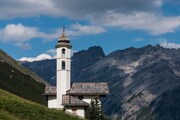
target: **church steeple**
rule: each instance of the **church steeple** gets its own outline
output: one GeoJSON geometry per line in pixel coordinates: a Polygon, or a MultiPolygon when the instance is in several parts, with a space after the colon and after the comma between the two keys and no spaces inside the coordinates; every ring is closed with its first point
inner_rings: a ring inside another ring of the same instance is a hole
{"type": "Polygon", "coordinates": [[[65,27],[63,25],[63,31],[60,37],[61,38],[66,38],[65,31],[65,27]]]}
{"type": "Polygon", "coordinates": [[[58,39],[58,45],[57,43],[56,48],[59,47],[66,47],[71,48],[72,47],[70,43],[70,39],[66,36],[65,31],[65,27],[63,27],[63,30],[61,35],[58,39]]]}
{"type": "Polygon", "coordinates": [[[65,34],[65,27],[63,27],[63,30],[61,36],[60,35],[59,40],[62,39],[68,38],[65,34]]]}
{"type": "Polygon", "coordinates": [[[57,84],[56,82],[57,88],[57,108],[63,108],[64,106],[62,104],[62,96],[66,94],[66,91],[70,89],[71,77],[71,47],[72,47],[70,43],[70,39],[66,36],[65,31],[65,27],[63,27],[63,30],[61,35],[58,39],[58,42],[56,46],[57,54],[57,75],[56,77],[57,81],[56,79],[57,84]]]}

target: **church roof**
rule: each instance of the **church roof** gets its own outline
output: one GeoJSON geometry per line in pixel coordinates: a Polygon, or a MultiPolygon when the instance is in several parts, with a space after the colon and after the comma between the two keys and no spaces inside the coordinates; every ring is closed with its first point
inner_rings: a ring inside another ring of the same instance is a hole
{"type": "MultiPolygon", "coordinates": [[[[81,82],[79,83],[73,83],[70,89],[71,90],[68,90],[66,94],[69,95],[98,95],[102,96],[100,95],[105,95],[109,94],[109,90],[108,85],[106,82],[81,82]]],[[[45,90],[45,94],[43,95],[56,95],[56,86],[46,86],[45,90]]]]}
{"type": "Polygon", "coordinates": [[[89,82],[85,82],[83,83],[73,83],[70,90],[68,91],[67,92],[68,95],[105,95],[109,94],[108,84],[104,82],[92,82],[94,83],[89,82]]]}
{"type": "Polygon", "coordinates": [[[51,86],[47,85],[49,86],[46,85],[45,87],[45,91],[44,95],[56,95],[56,86],[51,86]]]}
{"type": "Polygon", "coordinates": [[[81,100],[72,96],[67,95],[63,95],[62,98],[62,105],[67,106],[89,106],[89,104],[84,101],[81,100]]]}

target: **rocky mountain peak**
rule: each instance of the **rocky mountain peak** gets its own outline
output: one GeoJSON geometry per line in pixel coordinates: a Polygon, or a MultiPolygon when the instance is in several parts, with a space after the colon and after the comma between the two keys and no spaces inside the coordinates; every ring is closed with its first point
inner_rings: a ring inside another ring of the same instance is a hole
{"type": "Polygon", "coordinates": [[[82,71],[85,71],[85,69],[89,68],[89,67],[98,61],[104,58],[105,56],[105,55],[102,48],[99,46],[93,46],[95,47],[91,47],[87,50],[85,50],[79,51],[77,54],[76,52],[72,58],[72,63],[71,61],[72,67],[72,77],[73,79],[77,77],[82,71]]]}
{"type": "MultiPolygon", "coordinates": [[[[180,93],[179,95],[180,87],[180,49],[170,49],[164,48],[158,45],[155,46],[149,45],[141,48],[136,48],[132,47],[122,50],[118,50],[109,54],[110,55],[105,56],[103,51],[101,47],[92,47],[87,50],[80,51],[73,56],[72,61],[72,82],[80,81],[83,82],[108,82],[111,94],[106,97],[102,101],[106,115],[110,116],[115,119],[134,120],[134,119],[141,120],[178,120],[180,117],[180,107],[176,107],[180,105],[180,93]]],[[[50,66],[37,71],[43,71],[47,75],[50,73],[46,73],[50,66]]],[[[55,76],[55,66],[51,66],[54,68],[54,72],[52,76],[55,76]]],[[[42,65],[36,65],[34,69],[38,68],[42,65]]],[[[54,64],[46,63],[50,65],[56,65],[54,60],[54,64]]]]}
{"type": "Polygon", "coordinates": [[[95,46],[91,47],[87,50],[83,50],[76,53],[75,52],[72,59],[77,59],[79,57],[83,56],[88,57],[92,57],[96,58],[103,57],[101,58],[105,57],[105,55],[102,48],[99,46],[95,46]]]}

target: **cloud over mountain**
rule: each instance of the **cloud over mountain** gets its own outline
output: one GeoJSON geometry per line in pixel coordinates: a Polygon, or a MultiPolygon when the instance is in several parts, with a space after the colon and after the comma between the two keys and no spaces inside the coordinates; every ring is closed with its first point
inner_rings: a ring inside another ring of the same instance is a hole
{"type": "Polygon", "coordinates": [[[24,57],[20,59],[17,60],[21,61],[24,61],[31,62],[44,60],[51,59],[55,59],[53,57],[47,54],[41,54],[36,57],[24,57]]]}
{"type": "Polygon", "coordinates": [[[180,44],[170,42],[164,41],[160,43],[160,47],[161,46],[165,48],[170,48],[179,49],[180,48],[180,44]]]}
{"type": "MultiPolygon", "coordinates": [[[[56,49],[50,49],[48,50],[43,53],[38,55],[39,56],[31,57],[23,57],[17,60],[21,61],[25,61],[29,62],[40,61],[45,60],[49,59],[47,60],[56,59],[56,49]]],[[[79,52],[75,50],[71,50],[71,56],[75,55],[73,54],[79,52]]]]}

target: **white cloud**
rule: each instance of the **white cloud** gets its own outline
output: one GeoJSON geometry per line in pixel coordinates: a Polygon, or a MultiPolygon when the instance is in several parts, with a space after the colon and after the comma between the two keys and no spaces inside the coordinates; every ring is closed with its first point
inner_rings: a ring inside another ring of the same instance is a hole
{"type": "Polygon", "coordinates": [[[106,30],[106,29],[102,27],[98,26],[84,25],[82,25],[77,23],[72,25],[71,25],[68,31],[67,32],[68,35],[73,36],[79,36],[90,35],[99,34],[107,31],[106,30]]]}
{"type": "Polygon", "coordinates": [[[37,34],[38,30],[36,28],[32,27],[26,27],[21,24],[16,24],[18,25],[12,24],[8,24],[4,29],[2,32],[3,37],[5,40],[12,41],[20,40],[21,41],[26,41],[26,40],[31,38],[37,36],[37,34]]]}
{"type": "MultiPolygon", "coordinates": [[[[113,27],[117,28],[142,30],[147,32],[153,35],[159,35],[173,32],[180,27],[180,16],[162,16],[162,8],[163,0],[117,0],[113,1],[109,0],[75,0],[71,1],[67,0],[66,1],[62,0],[47,0],[43,1],[31,0],[2,0],[0,6],[0,19],[7,19],[23,17],[32,17],[36,16],[45,15],[53,17],[67,17],[71,19],[75,19],[91,21],[89,22],[93,25],[83,25],[75,24],[70,26],[69,34],[73,36],[86,35],[96,34],[101,33],[106,31],[102,26],[109,27],[113,27]]],[[[56,38],[59,33],[50,34],[38,33],[37,36],[46,38],[50,39],[51,38],[56,38]]]]}
{"type": "Polygon", "coordinates": [[[163,0],[155,0],[157,1],[153,1],[155,6],[160,7],[162,6],[163,2],[163,0]]]}
{"type": "Polygon", "coordinates": [[[8,24],[5,28],[0,30],[0,41],[5,42],[3,43],[8,43],[15,44],[15,45],[24,49],[30,49],[31,47],[32,46],[28,43],[31,39],[36,38],[50,39],[52,39],[51,35],[49,34],[44,33],[39,31],[36,27],[31,27],[25,26],[20,23],[18,24],[8,24]]]}
{"type": "Polygon", "coordinates": [[[148,32],[153,35],[158,35],[173,32],[179,27],[180,27],[180,16],[174,17],[165,17],[161,15],[153,13],[141,12],[135,12],[131,14],[117,13],[113,11],[108,11],[108,12],[104,18],[100,18],[100,19],[95,17],[91,18],[91,21],[95,24],[102,24],[103,26],[120,28],[125,29],[133,29],[144,30],[148,32]]]}
{"type": "Polygon", "coordinates": [[[23,47],[27,49],[32,47],[27,43],[31,38],[32,38],[36,36],[38,30],[36,28],[32,27],[26,27],[21,24],[16,24],[18,25],[12,24],[8,24],[5,28],[0,30],[0,41],[5,42],[3,43],[7,43],[9,42],[13,44],[17,44],[15,45],[20,47],[24,48],[23,47]]]}
{"type": "Polygon", "coordinates": [[[54,55],[52,56],[56,55],[56,49],[49,49],[51,50],[46,50],[48,51],[44,52],[50,55],[54,55]]]}
{"type": "Polygon", "coordinates": [[[47,50],[45,53],[51,56],[53,56],[51,57],[55,59],[56,57],[56,49],[49,49],[51,50],[47,50]]]}
{"type": "Polygon", "coordinates": [[[142,38],[137,38],[133,39],[134,42],[138,42],[143,41],[145,40],[142,38]]]}
{"type": "MultiPolygon", "coordinates": [[[[21,61],[25,61],[29,62],[40,61],[50,59],[48,60],[52,59],[56,59],[57,58],[56,55],[56,49],[49,49],[51,50],[47,50],[46,52],[39,55],[35,57],[23,57],[17,60],[21,61]]],[[[71,50],[71,57],[72,57],[74,53],[79,52],[75,50],[71,50]]]]}
{"type": "Polygon", "coordinates": [[[44,15],[55,17],[62,17],[62,16],[79,19],[85,18],[90,15],[95,14],[103,14],[107,11],[109,10],[113,10],[122,12],[143,11],[153,11],[159,9],[159,7],[161,7],[163,1],[161,0],[117,0],[113,1],[109,0],[72,0],[74,1],[66,0],[17,0],[1,0],[0,9],[0,19],[5,19],[21,17],[30,17],[44,15]]]}
{"type": "Polygon", "coordinates": [[[180,48],[180,44],[168,42],[166,41],[164,41],[160,43],[160,47],[161,46],[165,48],[172,48],[176,49],[180,48]]]}
{"type": "Polygon", "coordinates": [[[24,50],[27,50],[32,48],[32,46],[28,43],[20,42],[16,42],[18,43],[12,42],[16,44],[15,45],[19,47],[24,50]]]}
{"type": "MultiPolygon", "coordinates": [[[[56,49],[49,49],[51,50],[46,50],[48,51],[44,52],[50,55],[54,58],[56,58],[56,49]]],[[[73,56],[73,54],[79,52],[76,50],[71,49],[71,56],[73,56]]]]}
{"type": "MultiPolygon", "coordinates": [[[[22,48],[23,49],[30,49],[31,47],[30,43],[28,42],[34,38],[41,38],[46,41],[51,41],[49,40],[57,39],[60,35],[62,31],[62,29],[58,29],[53,33],[45,33],[38,30],[38,28],[34,27],[24,26],[24,25],[20,23],[18,24],[8,24],[4,29],[0,29],[0,41],[6,43],[10,43],[22,48]]],[[[99,34],[106,31],[103,27],[87,25],[81,25],[77,23],[77,24],[70,25],[70,27],[68,31],[67,29],[67,34],[71,36],[77,36],[88,35],[99,34]]],[[[47,51],[50,52],[54,52],[52,51],[47,51]]]]}
{"type": "MultiPolygon", "coordinates": [[[[21,17],[30,17],[44,15],[55,15],[52,13],[57,13],[56,9],[58,9],[55,7],[55,3],[50,0],[41,1],[41,0],[40,1],[32,0],[1,0],[0,9],[1,9],[0,14],[0,18],[5,19],[21,17]]],[[[60,10],[59,12],[61,13],[60,10]]]]}
{"type": "Polygon", "coordinates": [[[21,61],[24,61],[31,62],[44,60],[51,59],[55,59],[53,57],[47,54],[41,54],[36,57],[21,57],[23,58],[17,60],[21,61]]]}

